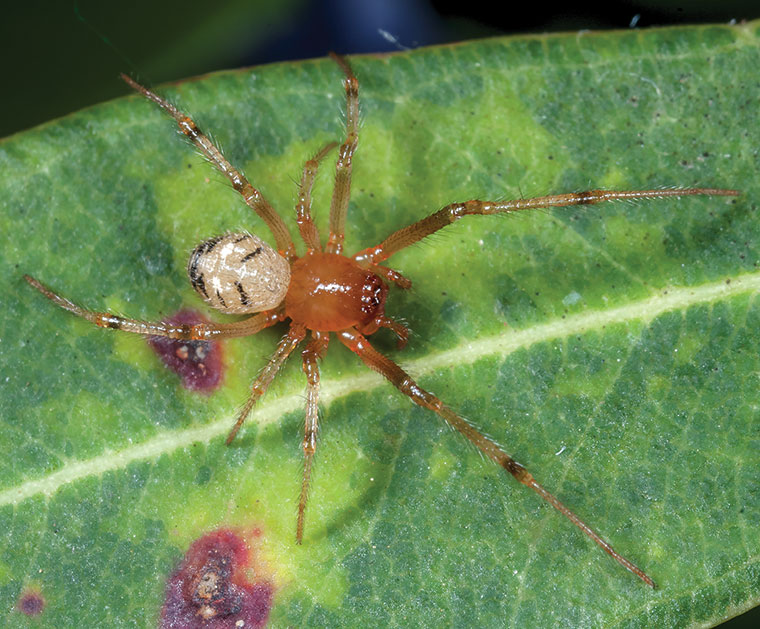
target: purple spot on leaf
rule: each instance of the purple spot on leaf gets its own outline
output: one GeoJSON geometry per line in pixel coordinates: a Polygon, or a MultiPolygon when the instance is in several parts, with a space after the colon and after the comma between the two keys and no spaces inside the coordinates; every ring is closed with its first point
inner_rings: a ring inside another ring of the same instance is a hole
{"type": "Polygon", "coordinates": [[[42,613],[46,602],[39,591],[27,590],[21,594],[17,604],[17,609],[22,613],[28,616],[36,616],[42,613]]]}
{"type": "MultiPolygon", "coordinates": [[[[148,338],[148,343],[159,356],[166,366],[179,375],[185,388],[209,394],[220,385],[223,373],[222,350],[219,341],[197,341],[177,340],[156,336],[148,338]]],[[[199,312],[189,310],[182,310],[163,321],[179,325],[183,324],[190,325],[208,322],[199,312]]]]}
{"type": "Polygon", "coordinates": [[[242,538],[229,529],[220,529],[197,539],[188,550],[179,567],[171,576],[168,582],[165,602],[162,610],[160,628],[165,629],[189,629],[193,628],[218,629],[254,628],[264,626],[268,618],[272,602],[273,586],[269,581],[249,582],[246,575],[256,572],[252,569],[250,550],[242,538]]]}

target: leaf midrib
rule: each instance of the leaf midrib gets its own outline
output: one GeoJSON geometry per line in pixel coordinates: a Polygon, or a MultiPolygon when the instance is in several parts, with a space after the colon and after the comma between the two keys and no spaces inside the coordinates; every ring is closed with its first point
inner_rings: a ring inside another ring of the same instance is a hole
{"type": "MultiPolygon", "coordinates": [[[[505,356],[538,343],[603,329],[607,326],[635,321],[649,322],[667,311],[684,310],[698,304],[710,303],[749,293],[760,292],[760,270],[696,286],[666,288],[647,298],[603,310],[589,310],[519,330],[509,329],[503,333],[463,343],[449,350],[431,353],[403,364],[410,371],[420,377],[439,369],[474,363],[479,360],[494,355],[505,356]]],[[[49,497],[61,487],[85,478],[124,468],[136,461],[153,459],[198,442],[205,443],[228,433],[234,417],[226,417],[200,427],[164,432],[142,443],[117,451],[108,451],[87,460],[66,462],[63,467],[49,474],[0,491],[0,505],[17,505],[39,494],[49,497]]],[[[353,375],[323,383],[320,395],[326,407],[338,399],[360,391],[369,392],[386,381],[374,372],[366,371],[357,376],[353,375]]],[[[285,414],[296,410],[304,404],[301,392],[267,401],[259,405],[256,420],[260,426],[272,423],[285,414]]]]}

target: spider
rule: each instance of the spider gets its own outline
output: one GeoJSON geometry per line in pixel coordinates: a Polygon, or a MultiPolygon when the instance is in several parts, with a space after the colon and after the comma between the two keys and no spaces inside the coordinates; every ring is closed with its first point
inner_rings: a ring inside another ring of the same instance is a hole
{"type": "Polygon", "coordinates": [[[277,250],[251,233],[227,233],[200,243],[190,255],[187,270],[191,284],[205,302],[225,314],[250,316],[231,323],[174,324],[167,322],[147,322],[81,308],[27,274],[26,281],[60,307],[101,327],[149,336],[161,336],[179,340],[215,340],[252,335],[279,322],[290,320],[289,329],[252,385],[251,392],[227,438],[229,445],[290,354],[309,337],[301,356],[307,383],[304,442],[304,466],[297,514],[296,543],[302,543],[312,468],[317,442],[320,377],[319,362],[325,355],[333,335],[368,367],[378,372],[414,403],[437,414],[498,465],[557,509],[615,560],[653,588],[654,580],[618,552],[536,480],[530,472],[504,451],[500,445],[415,382],[398,364],[372,347],[367,337],[384,327],[396,334],[400,350],[408,342],[408,327],[384,315],[385,304],[390,284],[408,290],[412,281],[384,264],[391,256],[466,216],[499,214],[543,208],[593,204],[619,199],[650,199],[691,195],[738,196],[737,190],[702,188],[627,191],[595,190],[498,202],[473,200],[451,204],[421,220],[392,233],[380,243],[349,256],[344,254],[344,229],[350,195],[353,156],[357,148],[359,120],[358,81],[346,58],[331,54],[345,76],[347,137],[338,150],[334,186],[329,215],[329,233],[324,247],[311,214],[311,192],[320,162],[339,143],[331,142],[304,164],[295,212],[298,229],[307,251],[299,257],[287,226],[262,195],[224,156],[220,150],[198,127],[193,120],[163,98],[123,74],[122,80],[174,118],[180,130],[229,181],[272,232],[277,250]]]}

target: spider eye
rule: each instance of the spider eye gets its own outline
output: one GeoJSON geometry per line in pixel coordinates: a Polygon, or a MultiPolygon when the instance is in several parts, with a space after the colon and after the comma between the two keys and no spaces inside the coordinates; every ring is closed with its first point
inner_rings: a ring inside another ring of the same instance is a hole
{"type": "Polygon", "coordinates": [[[220,311],[231,314],[249,314],[274,308],[282,302],[288,289],[290,278],[290,264],[265,242],[252,234],[229,233],[202,242],[191,254],[188,264],[188,274],[193,287],[206,302],[220,311]]]}

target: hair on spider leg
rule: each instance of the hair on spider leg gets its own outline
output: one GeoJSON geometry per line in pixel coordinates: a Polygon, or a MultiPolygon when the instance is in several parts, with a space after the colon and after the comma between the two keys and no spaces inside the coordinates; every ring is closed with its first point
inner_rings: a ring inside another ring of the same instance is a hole
{"type": "Polygon", "coordinates": [[[367,117],[367,112],[362,108],[358,111],[358,116],[357,125],[360,130],[365,124],[365,121],[367,117]]]}
{"type": "MultiPolygon", "coordinates": [[[[489,433],[485,431],[475,422],[467,417],[458,413],[462,420],[469,426],[503,449],[503,446],[489,433]]],[[[470,441],[466,440],[469,445],[465,446],[468,451],[476,451],[481,462],[486,462],[490,460],[483,451],[470,441]]],[[[459,431],[454,426],[447,422],[443,422],[443,426],[439,425],[439,433],[443,430],[444,434],[459,434],[459,431]]],[[[416,409],[412,407],[411,411],[416,409]]]]}
{"type": "Polygon", "coordinates": [[[502,221],[511,220],[529,220],[531,216],[539,214],[548,217],[555,216],[555,209],[551,208],[536,208],[535,210],[529,213],[517,211],[502,213],[495,215],[496,220],[502,221]]]}
{"type": "Polygon", "coordinates": [[[429,250],[432,252],[435,248],[439,246],[439,243],[446,243],[456,238],[457,237],[456,230],[448,230],[446,231],[440,231],[419,242],[414,244],[414,250],[425,251],[429,250]]]}
{"type": "Polygon", "coordinates": [[[291,172],[286,175],[288,182],[293,188],[297,189],[300,184],[300,179],[295,175],[296,174],[291,172]]]}
{"type": "MultiPolygon", "coordinates": [[[[221,155],[226,157],[226,149],[222,143],[213,132],[208,132],[206,134],[211,142],[216,146],[219,151],[221,155]]],[[[203,155],[199,150],[195,152],[202,154],[205,160],[213,165],[213,163],[207,156],[203,155]]]]}
{"type": "MultiPolygon", "coordinates": [[[[206,163],[212,166],[215,166],[215,161],[194,146],[193,145],[194,153],[202,159],[206,163]]],[[[214,176],[213,180],[225,183],[227,186],[231,186],[230,182],[224,180],[224,175],[214,168],[212,172],[214,176]]],[[[221,156],[226,157],[226,150],[222,148],[221,144],[214,140],[213,141],[218,148],[221,156]]],[[[191,140],[182,134],[184,137],[183,141],[193,144],[191,140]]]]}

